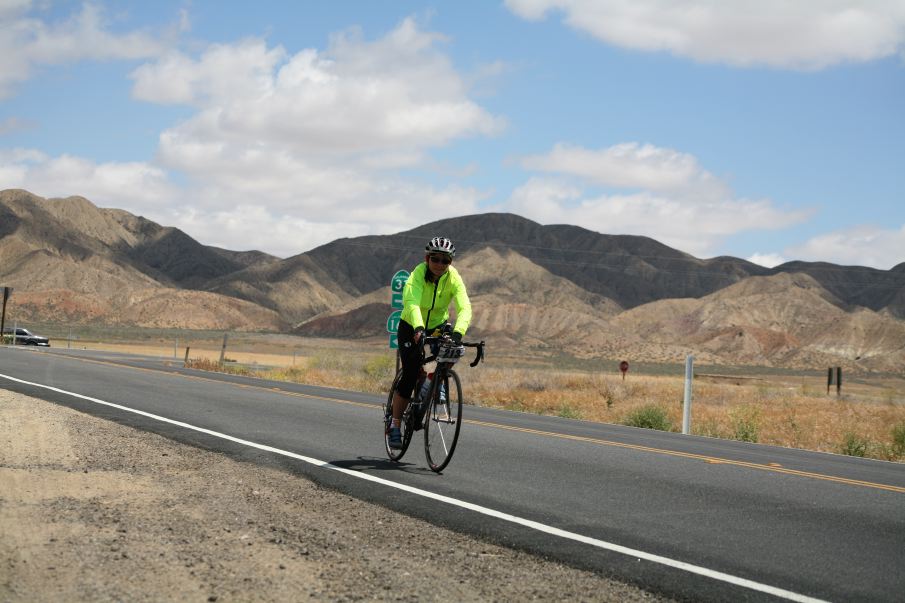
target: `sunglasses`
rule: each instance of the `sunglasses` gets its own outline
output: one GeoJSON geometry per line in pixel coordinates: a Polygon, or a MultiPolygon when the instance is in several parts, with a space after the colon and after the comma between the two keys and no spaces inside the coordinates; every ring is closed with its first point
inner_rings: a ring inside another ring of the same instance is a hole
{"type": "Polygon", "coordinates": [[[444,256],[434,256],[432,255],[428,257],[432,262],[445,265],[449,265],[452,261],[450,257],[444,256]]]}

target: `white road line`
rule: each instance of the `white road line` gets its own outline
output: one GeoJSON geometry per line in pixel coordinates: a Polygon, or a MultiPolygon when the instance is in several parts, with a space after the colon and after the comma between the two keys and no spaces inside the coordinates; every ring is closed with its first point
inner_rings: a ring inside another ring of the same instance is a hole
{"type": "Polygon", "coordinates": [[[575,533],[464,501],[331,464],[325,461],[250,441],[154,414],[50,386],[23,380],[0,373],[0,377],[23,384],[45,389],[150,418],[159,421],[247,446],[298,460],[321,468],[339,472],[352,477],[376,483],[449,504],[555,536],[670,567],[796,602],[825,603],[821,600],[703,567],[634,549],[575,533]]]}

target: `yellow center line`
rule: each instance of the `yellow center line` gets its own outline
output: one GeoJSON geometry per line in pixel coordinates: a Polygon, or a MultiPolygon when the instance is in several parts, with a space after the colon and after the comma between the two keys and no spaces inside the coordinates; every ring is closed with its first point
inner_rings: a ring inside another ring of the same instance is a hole
{"type": "MultiPolygon", "coordinates": [[[[645,446],[595,438],[565,434],[475,420],[466,419],[462,422],[480,426],[520,432],[599,445],[616,447],[704,461],[711,464],[723,464],[844,484],[901,493],[905,493],[905,487],[877,483],[785,468],[776,463],[762,464],[645,446]]],[[[285,395],[302,398],[310,398],[362,407],[373,408],[374,404],[351,401],[332,397],[286,391],[271,386],[235,383],[197,375],[188,375],[169,369],[159,369],[130,366],[108,361],[61,355],[60,357],[87,362],[156,373],[165,373],[191,379],[232,385],[245,388],[261,389],[272,393],[276,392],[285,395]]]]}
{"type": "Polygon", "coordinates": [[[784,468],[775,463],[767,464],[762,464],[657,448],[608,440],[559,433],[473,420],[466,420],[463,422],[482,426],[576,441],[600,445],[617,447],[698,460],[702,460],[709,463],[732,465],[754,469],[852,485],[878,489],[901,493],[905,493],[905,487],[896,486],[821,474],[784,468]]]}

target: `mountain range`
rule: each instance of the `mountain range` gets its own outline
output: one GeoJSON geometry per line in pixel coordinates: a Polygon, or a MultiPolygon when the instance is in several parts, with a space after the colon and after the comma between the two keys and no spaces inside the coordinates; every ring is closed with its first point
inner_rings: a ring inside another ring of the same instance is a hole
{"type": "Polygon", "coordinates": [[[0,190],[0,284],[15,287],[12,305],[20,321],[32,321],[204,329],[277,331],[328,337],[385,337],[386,316],[390,313],[389,279],[399,269],[411,270],[423,257],[424,242],[439,234],[453,238],[458,249],[456,264],[467,284],[474,308],[473,334],[503,346],[526,346],[541,352],[675,362],[692,350],[701,361],[800,367],[839,365],[866,370],[902,370],[905,365],[905,262],[889,270],[794,261],[770,269],[734,257],[699,259],[646,237],[602,234],[572,225],[542,225],[513,214],[490,213],[441,220],[400,233],[340,239],[284,260],[258,251],[237,252],[201,244],[183,232],[118,209],[99,208],[85,198],[46,199],[22,190],[0,190]]]}

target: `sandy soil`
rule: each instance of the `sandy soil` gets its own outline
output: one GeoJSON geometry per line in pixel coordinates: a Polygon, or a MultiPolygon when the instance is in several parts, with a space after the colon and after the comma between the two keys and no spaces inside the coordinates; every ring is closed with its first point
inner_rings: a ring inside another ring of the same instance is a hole
{"type": "Polygon", "coordinates": [[[657,601],[652,595],[592,574],[469,538],[349,497],[278,470],[256,466],[0,389],[0,601],[156,601],[443,600],[508,601],[516,600],[657,601]],[[427,559],[414,572],[413,559],[427,559]]]}

